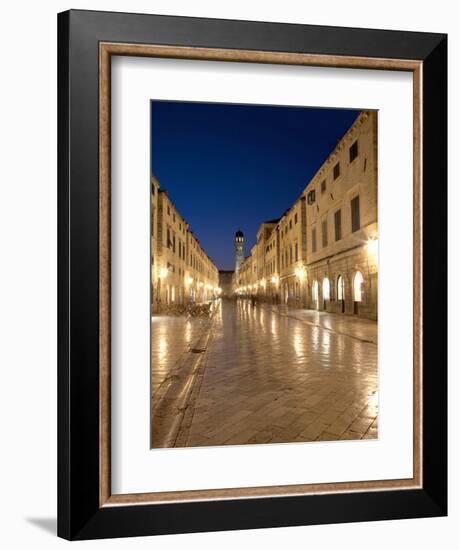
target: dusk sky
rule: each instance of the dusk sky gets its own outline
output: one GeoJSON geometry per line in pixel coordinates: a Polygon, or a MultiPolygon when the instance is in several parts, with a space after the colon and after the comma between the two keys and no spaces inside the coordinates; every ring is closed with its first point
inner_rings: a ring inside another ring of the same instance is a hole
{"type": "Polygon", "coordinates": [[[245,256],[255,243],[257,229],[263,221],[278,218],[294,203],[312,177],[359,114],[357,110],[200,103],[152,101],[152,136],[151,157],[152,171],[196,236],[207,253],[220,269],[234,269],[234,234],[240,228],[245,236],[245,256]]]}

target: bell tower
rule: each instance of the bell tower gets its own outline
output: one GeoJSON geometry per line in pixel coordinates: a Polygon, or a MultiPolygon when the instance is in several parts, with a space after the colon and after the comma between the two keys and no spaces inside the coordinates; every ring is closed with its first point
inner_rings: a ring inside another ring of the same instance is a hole
{"type": "Polygon", "coordinates": [[[238,230],[235,235],[235,271],[238,272],[243,261],[244,257],[244,235],[241,230],[238,230]]]}

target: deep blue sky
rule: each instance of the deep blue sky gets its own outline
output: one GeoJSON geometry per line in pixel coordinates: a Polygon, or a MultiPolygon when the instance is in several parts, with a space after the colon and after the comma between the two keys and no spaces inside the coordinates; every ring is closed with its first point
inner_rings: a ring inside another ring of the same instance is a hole
{"type": "Polygon", "coordinates": [[[314,108],[152,101],[152,150],[151,160],[153,172],[206,251],[220,269],[234,269],[234,235],[239,227],[245,234],[245,255],[249,254],[254,243],[259,225],[265,220],[277,218],[296,200],[308,182],[358,115],[359,111],[343,109],[320,109],[314,108]]]}

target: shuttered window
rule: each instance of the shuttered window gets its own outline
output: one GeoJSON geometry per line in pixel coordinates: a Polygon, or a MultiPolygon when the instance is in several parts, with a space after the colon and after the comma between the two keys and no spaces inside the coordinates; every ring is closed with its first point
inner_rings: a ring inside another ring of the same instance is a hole
{"type": "Polygon", "coordinates": [[[328,225],[326,220],[325,219],[322,223],[322,247],[325,248],[328,246],[328,225]]]}
{"type": "Polygon", "coordinates": [[[341,210],[337,210],[334,215],[335,229],[335,241],[337,241],[341,240],[342,236],[341,223],[341,210]]]}
{"type": "Polygon", "coordinates": [[[351,218],[352,232],[354,232],[360,229],[360,211],[359,196],[356,196],[355,198],[351,200],[351,218]]]}

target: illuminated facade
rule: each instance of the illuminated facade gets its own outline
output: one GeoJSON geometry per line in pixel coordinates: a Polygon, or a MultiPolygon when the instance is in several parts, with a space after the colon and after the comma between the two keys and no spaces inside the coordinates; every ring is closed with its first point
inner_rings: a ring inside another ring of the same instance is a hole
{"type": "Polygon", "coordinates": [[[259,298],[301,307],[339,313],[355,314],[373,319],[377,319],[378,239],[377,204],[377,114],[373,111],[362,111],[358,117],[308,184],[299,198],[277,221],[263,223],[257,235],[257,243],[252,250],[251,256],[244,259],[239,274],[235,275],[233,283],[236,294],[243,296],[255,295],[259,298]]]}
{"type": "Polygon", "coordinates": [[[376,319],[377,311],[378,264],[377,259],[378,232],[377,197],[377,112],[368,111],[361,114],[311,181],[305,191],[307,207],[308,284],[311,308],[336,312],[350,313],[376,319]]]}
{"type": "Polygon", "coordinates": [[[161,189],[158,180],[153,176],[151,180],[151,198],[152,202],[151,217],[151,258],[152,308],[153,312],[166,311],[180,305],[205,302],[218,297],[220,292],[218,270],[212,261],[206,254],[199,242],[190,229],[187,223],[177,210],[165,191],[161,189]]]}
{"type": "Polygon", "coordinates": [[[238,272],[243,261],[244,257],[244,235],[241,230],[238,230],[235,235],[235,272],[238,272]]]}

